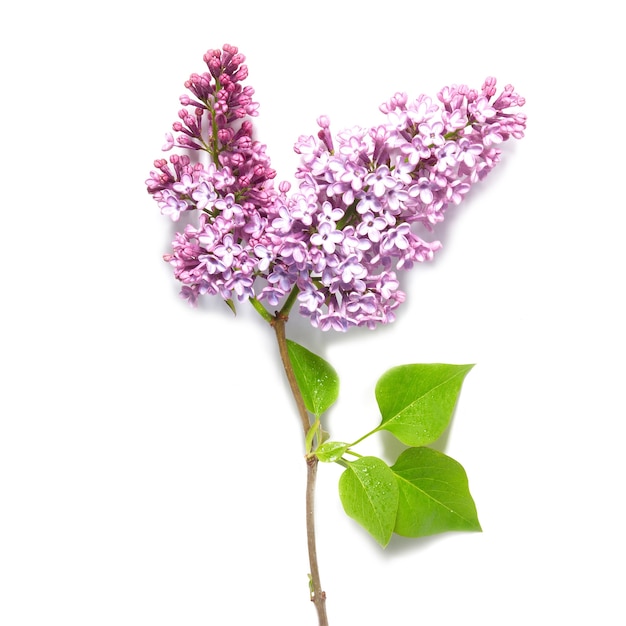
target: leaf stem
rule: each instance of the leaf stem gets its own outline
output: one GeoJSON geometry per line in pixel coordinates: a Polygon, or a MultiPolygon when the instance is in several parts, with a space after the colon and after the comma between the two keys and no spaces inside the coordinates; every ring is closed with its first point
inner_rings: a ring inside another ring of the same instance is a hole
{"type": "MultiPolygon", "coordinates": [[[[311,583],[311,600],[314,604],[317,611],[319,626],[328,626],[328,620],[326,612],[326,595],[321,586],[316,544],[314,509],[314,499],[318,462],[317,456],[306,456],[307,471],[306,494],[306,527],[311,583]]],[[[291,391],[296,403],[299,416],[302,424],[305,441],[311,427],[309,416],[302,395],[298,386],[288,352],[285,327],[288,317],[286,313],[291,307],[297,294],[295,288],[290,295],[288,302],[272,319],[271,324],[274,329],[282,362],[291,391]]]]}
{"type": "Polygon", "coordinates": [[[254,298],[250,298],[249,301],[257,312],[262,316],[264,320],[273,325],[275,319],[265,308],[258,299],[254,298]]]}
{"type": "Polygon", "coordinates": [[[380,425],[374,429],[361,437],[354,442],[350,444],[350,448],[356,445],[370,436],[381,430],[380,425]]]}

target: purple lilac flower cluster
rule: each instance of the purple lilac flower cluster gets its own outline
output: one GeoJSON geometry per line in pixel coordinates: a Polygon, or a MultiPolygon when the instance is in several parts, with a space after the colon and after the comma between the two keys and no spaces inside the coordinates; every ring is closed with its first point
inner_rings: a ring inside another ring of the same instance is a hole
{"type": "Polygon", "coordinates": [[[267,269],[268,259],[257,256],[255,249],[266,228],[269,211],[277,195],[271,182],[275,175],[263,144],[253,140],[253,126],[249,118],[257,115],[258,104],[252,101],[254,89],[240,85],[248,73],[245,58],[235,46],[225,45],[222,50],[210,50],[203,56],[209,71],[202,74],[192,74],[184,84],[194,97],[184,95],[179,98],[184,108],[179,111],[180,120],[173,124],[174,135],[168,132],[163,150],[167,151],[175,147],[209,156],[205,161],[200,158],[193,162],[187,154],[173,154],[168,161],[159,158],[146,184],[163,213],[176,222],[184,212],[196,211],[197,219],[177,234],[173,244],[173,252],[164,257],[173,267],[176,278],[183,283],[181,294],[193,304],[204,294],[219,295],[229,302],[235,293],[239,301],[255,296],[253,285],[257,274],[267,269]]]}
{"type": "Polygon", "coordinates": [[[226,300],[255,298],[277,308],[289,295],[297,294],[300,313],[321,329],[347,330],[351,326],[370,326],[393,321],[395,309],[405,300],[396,272],[432,258],[442,244],[419,237],[414,224],[430,230],[443,219],[448,205],[459,203],[475,182],[481,181],[500,159],[499,143],[524,136],[526,117],[515,109],[525,102],[509,85],[497,96],[495,79],[487,78],[479,92],[461,84],[443,88],[437,95],[437,103],[424,94],[411,101],[405,93],[397,93],[380,107],[386,122],[371,128],[354,127],[332,136],[328,118],[320,116],[318,136],[300,136],[294,147],[300,158],[298,191],[291,192],[288,182],[273,187],[274,173],[263,145],[253,140],[250,117],[257,115],[257,104],[251,100],[254,90],[240,85],[248,74],[237,48],[227,45],[204,56],[210,72],[191,76],[186,85],[195,98],[181,96],[184,107],[164,147],[207,152],[210,162],[192,162],[188,155],[173,155],[169,161],[158,160],[147,184],[163,212],[176,221],[183,212],[197,210],[198,219],[176,235],[172,254],[166,255],[183,287],[181,294],[195,304],[200,294],[218,294],[226,300]]]}

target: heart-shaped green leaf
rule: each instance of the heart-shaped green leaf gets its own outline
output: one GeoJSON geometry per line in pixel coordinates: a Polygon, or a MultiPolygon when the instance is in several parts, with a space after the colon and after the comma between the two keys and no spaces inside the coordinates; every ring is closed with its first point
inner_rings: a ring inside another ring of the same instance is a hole
{"type": "Polygon", "coordinates": [[[412,364],[395,367],[387,371],[377,382],[375,393],[382,418],[379,428],[389,431],[403,443],[410,446],[421,446],[431,443],[439,438],[449,424],[464,378],[474,365],[436,364],[412,364]]]}
{"type": "Polygon", "coordinates": [[[399,489],[397,480],[394,474],[384,461],[376,457],[361,457],[355,461],[351,462],[341,476],[339,482],[339,494],[346,514],[354,519],[364,527],[376,540],[383,548],[387,545],[393,532],[396,518],[399,495],[399,489]]]}
{"type": "Polygon", "coordinates": [[[307,410],[317,416],[322,414],[336,401],[339,391],[339,378],[333,367],[326,361],[294,341],[287,340],[288,351],[293,370],[307,410]]]}
{"type": "Polygon", "coordinates": [[[469,491],[467,477],[464,469],[458,462],[440,452],[429,448],[421,447],[406,449],[391,468],[397,479],[399,490],[399,500],[394,532],[400,535],[410,537],[420,537],[450,531],[481,531],[475,505],[469,491]]]}

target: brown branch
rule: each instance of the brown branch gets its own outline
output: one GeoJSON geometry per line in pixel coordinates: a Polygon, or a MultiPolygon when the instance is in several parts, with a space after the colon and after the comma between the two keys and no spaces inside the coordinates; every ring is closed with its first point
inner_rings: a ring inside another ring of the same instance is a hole
{"type": "Polygon", "coordinates": [[[318,615],[319,626],[328,626],[328,620],[326,612],[326,593],[322,590],[317,557],[314,512],[314,498],[318,461],[317,457],[312,457],[307,460],[307,487],[306,491],[307,541],[311,574],[312,589],[311,600],[315,605],[318,615]]]}
{"type": "MultiPolygon", "coordinates": [[[[326,595],[321,586],[316,546],[314,510],[314,499],[318,461],[316,457],[310,457],[306,459],[307,467],[306,502],[306,518],[307,540],[312,590],[311,599],[317,610],[319,626],[328,626],[328,620],[326,612],[326,595]]],[[[272,323],[276,337],[282,362],[289,385],[297,406],[305,438],[311,426],[308,413],[302,395],[298,386],[288,352],[285,330],[286,316],[279,313],[275,317],[272,323]]]]}
{"type": "Polygon", "coordinates": [[[297,383],[289,357],[285,329],[285,325],[287,318],[281,314],[277,314],[272,323],[275,332],[281,358],[287,379],[293,396],[295,400],[305,436],[305,438],[310,427],[309,416],[301,393],[297,383]]]}

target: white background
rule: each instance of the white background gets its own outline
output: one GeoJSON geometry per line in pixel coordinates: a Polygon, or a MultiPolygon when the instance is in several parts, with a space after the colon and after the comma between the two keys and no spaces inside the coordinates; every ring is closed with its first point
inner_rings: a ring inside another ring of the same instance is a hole
{"type": "MultiPolygon", "coordinates": [[[[406,2],[321,2],[296,4],[242,1],[234,3],[7,3],[0,16],[2,65],[1,190],[2,267],[0,435],[0,625],[9,626],[316,624],[315,610],[308,600],[304,520],[304,467],[298,422],[281,372],[271,330],[250,308],[235,318],[216,300],[195,311],[177,297],[178,287],[161,256],[168,248],[172,228],[145,191],[144,182],[177,111],[187,75],[204,69],[203,52],[229,42],[245,53],[260,109],[257,128],[282,179],[290,179],[297,163],[291,147],[298,135],[314,133],[316,116],[327,113],[334,129],[383,121],[377,106],[396,91],[432,94],[450,82],[480,85],[489,74],[527,96],[528,136],[506,146],[502,164],[448,218],[439,235],[445,246],[434,262],[403,277],[408,299],[394,325],[374,331],[322,335],[294,316],[289,335],[330,360],[342,379],[341,397],[327,423],[335,439],[352,440],[379,422],[372,386],[389,366],[413,362],[477,363],[466,380],[444,450],[466,468],[484,533],[449,534],[423,541],[393,539],[385,552],[342,511],[336,492],[339,466],[321,466],[317,501],[319,554],[331,625],[399,623],[437,625],[624,624],[624,340],[623,37],[616,3],[406,2]]],[[[391,461],[398,451],[389,439],[363,444],[391,461]]]]}

